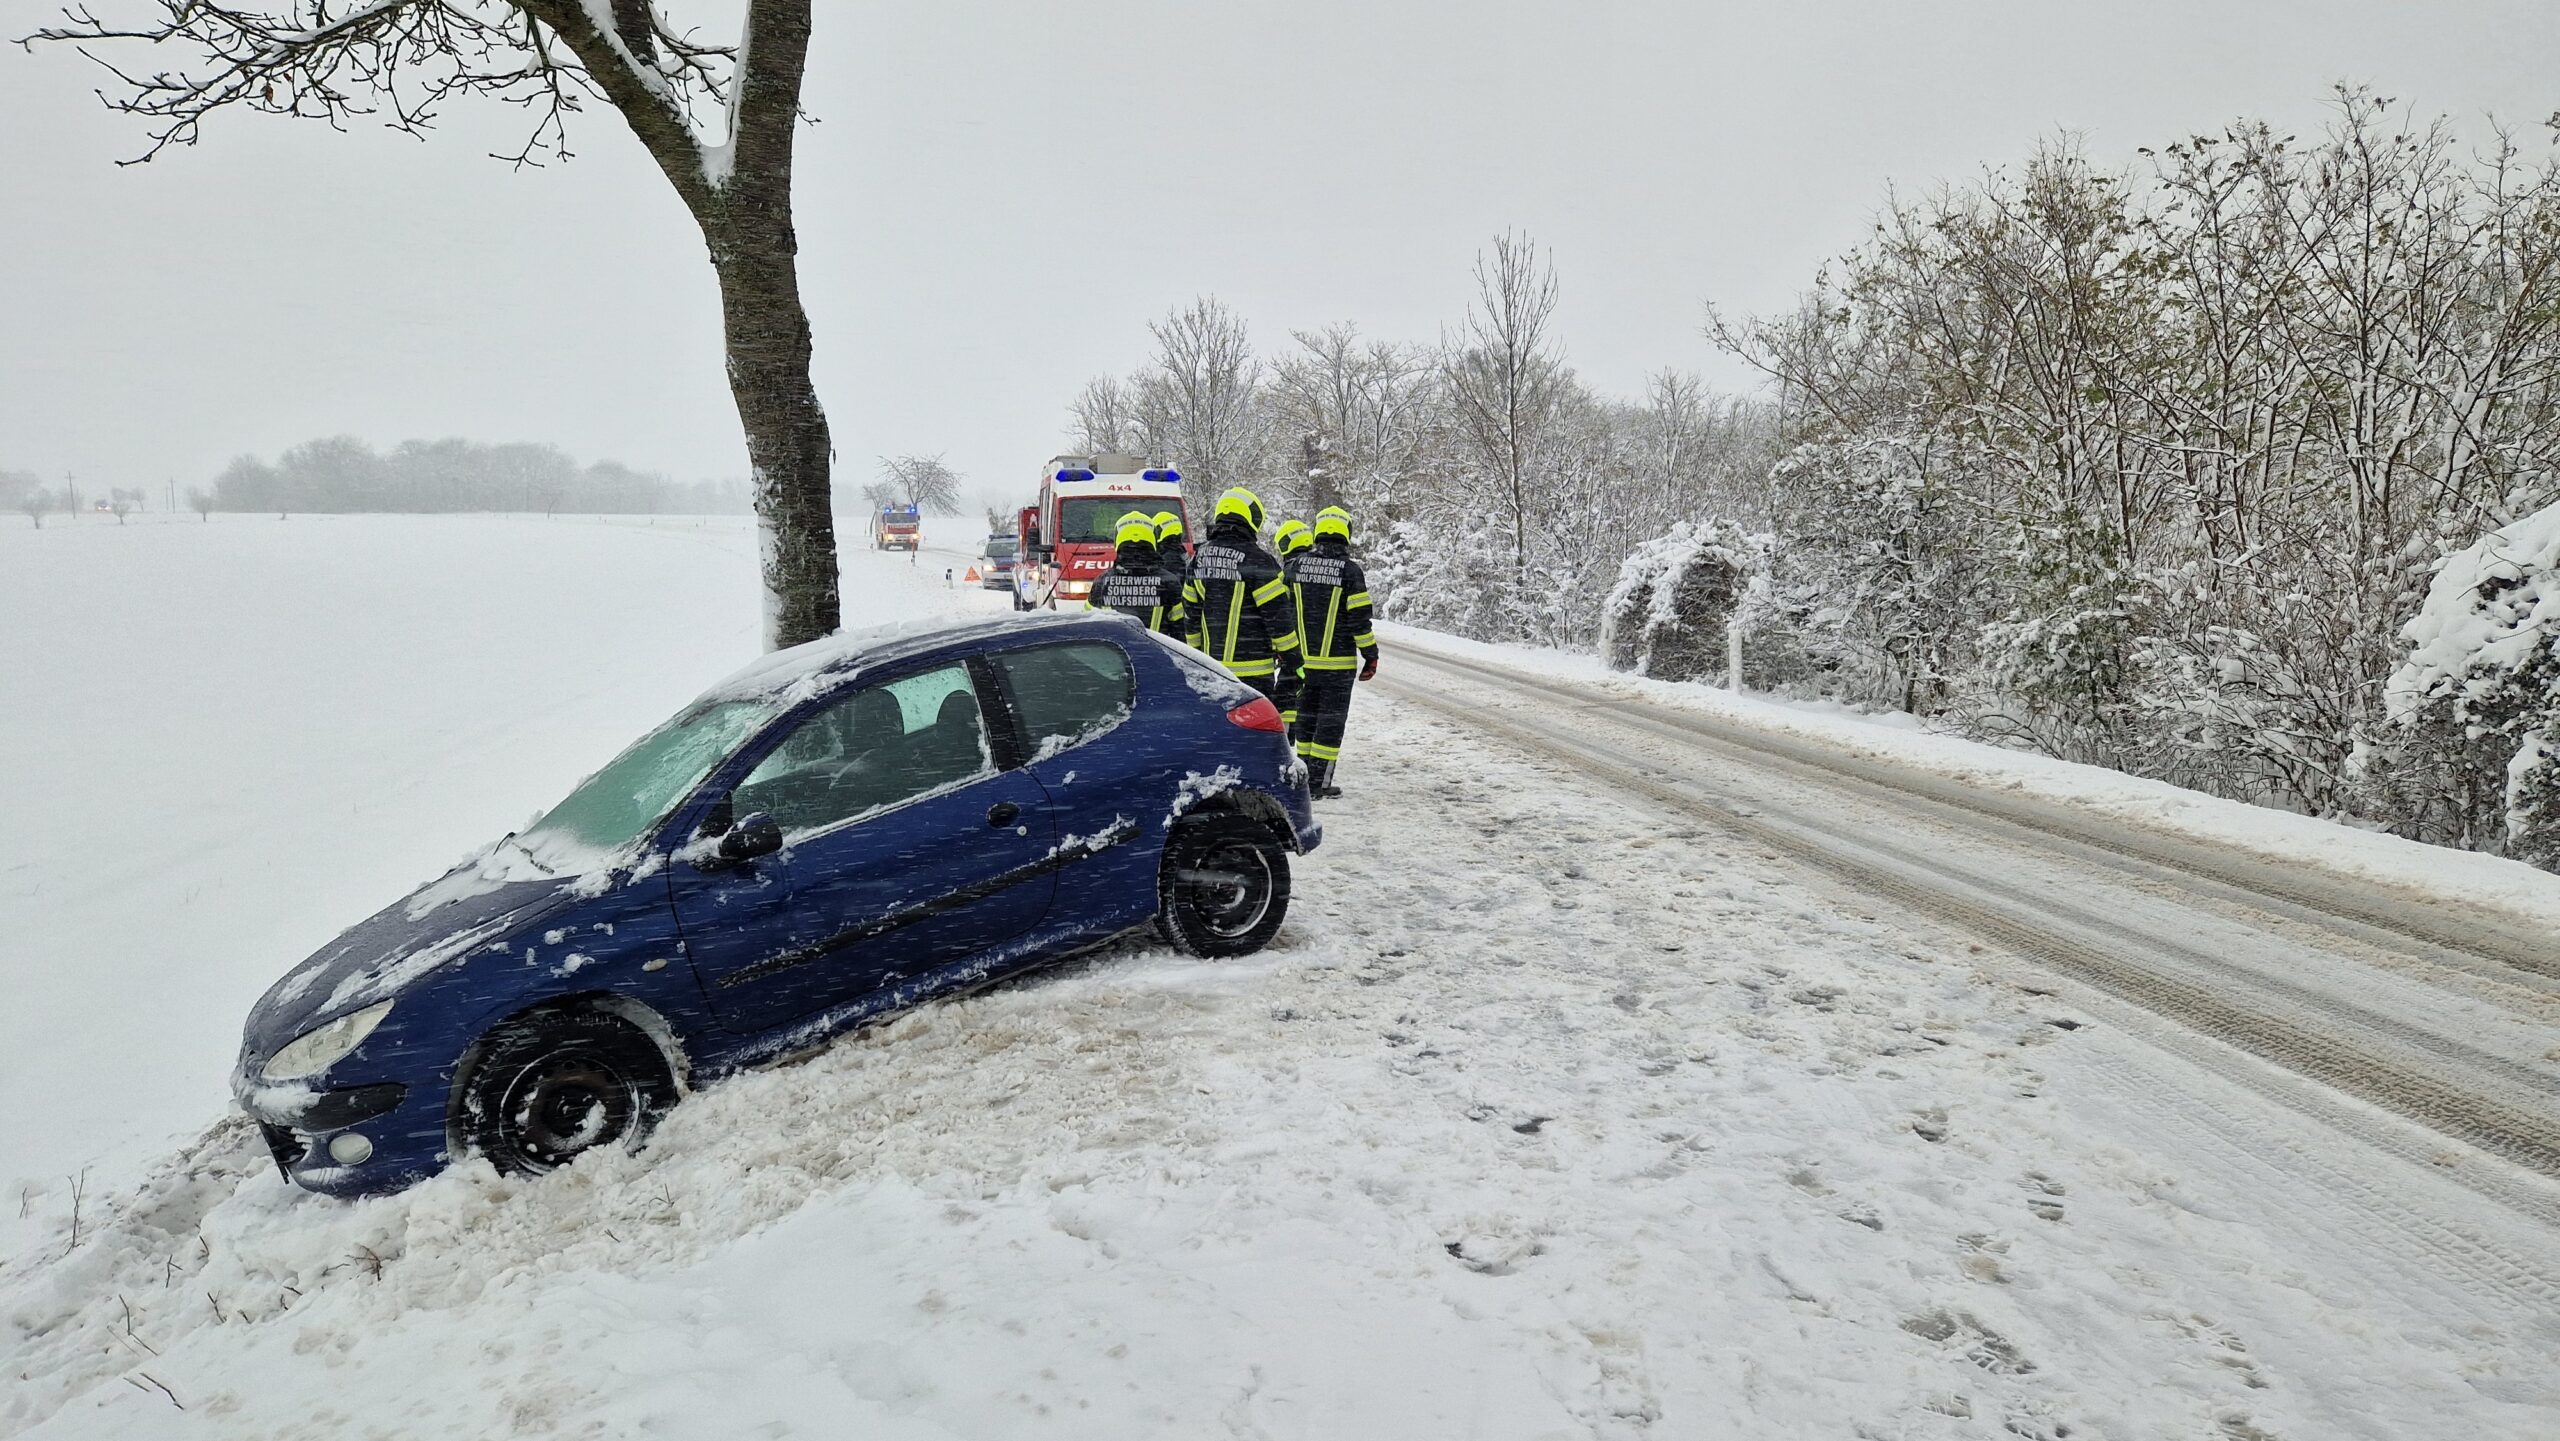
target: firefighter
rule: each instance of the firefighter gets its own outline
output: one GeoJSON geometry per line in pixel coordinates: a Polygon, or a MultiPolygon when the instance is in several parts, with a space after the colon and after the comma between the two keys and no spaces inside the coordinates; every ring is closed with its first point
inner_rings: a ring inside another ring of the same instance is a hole
{"type": "Polygon", "coordinates": [[[1193,551],[1185,595],[1194,645],[1222,663],[1233,674],[1287,712],[1296,708],[1300,678],[1295,608],[1278,561],[1258,539],[1263,512],[1260,499],[1239,486],[1219,497],[1209,532],[1193,551]]]}
{"type": "MultiPolygon", "coordinates": [[[[1291,518],[1274,528],[1273,543],[1275,552],[1282,565],[1284,577],[1289,573],[1289,557],[1308,548],[1313,542],[1313,533],[1304,522],[1291,518]]],[[[1306,632],[1306,622],[1303,607],[1298,604],[1296,586],[1291,586],[1291,602],[1303,649],[1306,632]]],[[[1283,721],[1291,730],[1293,741],[1299,720],[1299,709],[1293,707],[1283,710],[1283,721]]]]}
{"type": "Polygon", "coordinates": [[[1166,573],[1187,580],[1189,569],[1189,555],[1183,544],[1184,532],[1182,518],[1178,512],[1168,510],[1156,513],[1153,517],[1159,563],[1166,573]]]}
{"type": "Polygon", "coordinates": [[[1115,536],[1117,548],[1113,564],[1094,582],[1087,608],[1107,608],[1131,615],[1155,631],[1176,639],[1186,639],[1190,631],[1183,597],[1184,583],[1180,575],[1167,572],[1159,558],[1156,526],[1148,516],[1132,511],[1120,517],[1115,536]]]}
{"type": "Polygon", "coordinates": [[[1342,793],[1334,780],[1356,680],[1369,681],[1378,673],[1378,652],[1364,572],[1350,554],[1350,516],[1342,507],[1328,507],[1318,513],[1311,545],[1291,555],[1287,575],[1297,595],[1301,624],[1304,685],[1295,735],[1299,754],[1308,766],[1310,794],[1336,798],[1342,793]]]}

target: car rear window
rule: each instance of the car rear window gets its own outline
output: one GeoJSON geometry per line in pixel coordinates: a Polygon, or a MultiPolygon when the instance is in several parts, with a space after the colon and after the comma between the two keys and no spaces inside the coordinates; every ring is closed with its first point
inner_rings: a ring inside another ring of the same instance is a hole
{"type": "Polygon", "coordinates": [[[1115,646],[1101,642],[1072,642],[996,653],[989,655],[1032,761],[1045,758],[1101,735],[1127,719],[1132,709],[1133,681],[1128,658],[1115,646]]]}

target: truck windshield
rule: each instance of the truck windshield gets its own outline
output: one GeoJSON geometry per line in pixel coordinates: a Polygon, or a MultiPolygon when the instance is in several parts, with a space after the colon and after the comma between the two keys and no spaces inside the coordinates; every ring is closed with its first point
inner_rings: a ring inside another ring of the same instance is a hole
{"type": "Polygon", "coordinates": [[[1168,507],[1162,499],[1121,496],[1088,496],[1061,500],[1058,543],[1110,543],[1115,541],[1119,517],[1132,511],[1151,516],[1168,507]]]}

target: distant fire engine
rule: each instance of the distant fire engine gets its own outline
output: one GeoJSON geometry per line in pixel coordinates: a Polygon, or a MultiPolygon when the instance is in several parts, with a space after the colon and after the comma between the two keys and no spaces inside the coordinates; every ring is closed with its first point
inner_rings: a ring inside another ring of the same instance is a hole
{"type": "Polygon", "coordinates": [[[892,505],[883,507],[874,515],[872,532],[875,549],[884,550],[899,549],[914,551],[920,549],[921,523],[919,506],[911,505],[902,506],[892,505]]]}

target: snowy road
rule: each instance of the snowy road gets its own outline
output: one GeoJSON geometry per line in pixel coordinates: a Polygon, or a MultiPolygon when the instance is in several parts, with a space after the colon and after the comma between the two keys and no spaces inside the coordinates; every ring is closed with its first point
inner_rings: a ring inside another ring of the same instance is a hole
{"type": "MultiPolygon", "coordinates": [[[[1407,646],[1400,652],[1426,679],[1402,687],[1420,702],[1824,871],[1874,901],[1941,924],[2108,995],[2550,1177],[2560,1168],[2560,946],[2496,915],[2464,909],[2454,897],[2392,897],[2171,839],[2102,825],[2061,807],[1987,794],[1700,716],[1407,646]]],[[[2499,1194],[2515,1194],[2546,1219],[2560,1219],[2542,1188],[2516,1188],[2497,1166],[2463,1167],[2499,1194]]],[[[2358,1132],[2406,1154],[2432,1151],[2387,1127],[2356,1125],[2358,1132]]],[[[2316,1106],[2291,1085],[2267,1084],[2271,1097],[2316,1106]]]]}
{"type": "MultiPolygon", "coordinates": [[[[0,1434],[61,1438],[605,1435],[945,1438],[2193,1438],[2197,1441],[2548,1441],[2560,1422],[2560,1235],[2543,1175],[2243,1048],[2076,974],[2010,933],[2054,936],[2315,1040],[2332,1030],[2457,1098],[2486,1141],[2525,1145],[2548,1075],[2550,981],[2493,937],[2460,954],[2408,935],[2447,917],[2374,890],[2336,908],[2041,834],[1926,802],[1917,772],[1881,790],[1723,750],[1679,715],[1451,669],[1399,644],[1385,683],[1362,688],[1346,785],[1278,945],[1249,961],[1206,966],[1136,943],[900,1020],[688,1100],[649,1146],[524,1183],[468,1167],[399,1196],[346,1205],[290,1192],[219,1100],[220,1070],[246,998],[361,905],[564,785],[595,753],[751,648],[751,548],[729,534],[393,520],[80,537],[27,574],[111,615],[118,595],[212,594],[247,561],[267,565],[274,612],[245,646],[137,602],[119,658],[226,698],[288,693],[308,723],[276,735],[244,721],[182,751],[127,716],[137,696],[64,658],[40,714],[79,764],[11,783],[98,832],[0,869],[0,961],[39,1008],[11,1021],[6,1090],[113,1074],[70,1123],[20,1107],[0,1122],[22,1189],[0,1232],[0,1434]],[[345,841],[282,872],[232,835],[282,836],[321,813],[345,841]],[[151,863],[87,878],[75,857],[130,830],[152,835],[151,863]],[[565,635],[587,646],[573,694],[545,685],[565,635]],[[108,1144],[81,1202],[66,1175],[108,1144]],[[118,1003],[157,987],[184,1013],[118,1003]]],[[[846,593],[867,614],[1002,607],[898,561],[851,555],[846,593]]]]}

